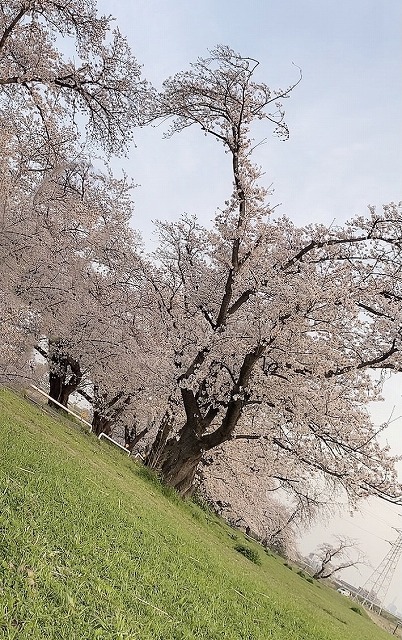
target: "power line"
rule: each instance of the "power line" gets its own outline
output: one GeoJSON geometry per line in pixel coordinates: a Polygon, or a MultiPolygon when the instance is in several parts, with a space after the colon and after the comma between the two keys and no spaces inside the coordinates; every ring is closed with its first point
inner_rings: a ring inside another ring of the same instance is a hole
{"type": "Polygon", "coordinates": [[[346,522],[351,525],[358,528],[368,534],[376,538],[385,542],[389,542],[386,539],[362,527],[356,523],[353,522],[346,518],[340,518],[345,522],[346,522]]]}
{"type": "Polygon", "coordinates": [[[376,514],[372,512],[365,508],[361,508],[361,511],[367,515],[371,518],[373,518],[377,521],[381,522],[386,525],[390,527],[393,527],[394,525],[380,517],[376,514]]]}

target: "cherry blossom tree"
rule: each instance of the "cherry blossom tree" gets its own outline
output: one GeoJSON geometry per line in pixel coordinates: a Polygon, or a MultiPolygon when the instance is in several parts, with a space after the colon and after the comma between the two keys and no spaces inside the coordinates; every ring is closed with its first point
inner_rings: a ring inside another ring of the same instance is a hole
{"type": "Polygon", "coordinates": [[[223,210],[218,211],[212,231],[201,227],[196,220],[186,217],[175,223],[159,223],[161,241],[150,280],[156,294],[162,324],[168,327],[166,348],[176,385],[147,463],[159,470],[164,480],[185,496],[193,490],[195,473],[207,452],[245,437],[255,440],[269,463],[273,479],[297,490],[300,476],[323,478],[330,484],[343,487],[353,500],[373,493],[396,501],[401,496],[392,455],[376,441],[377,432],[365,408],[368,401],[380,399],[380,389],[369,373],[376,368],[400,369],[401,326],[400,305],[400,247],[401,211],[393,204],[338,228],[315,225],[300,229],[285,218],[275,218],[268,202],[269,191],[258,183],[263,171],[250,161],[254,145],[249,132],[254,120],[268,120],[283,139],[288,135],[281,101],[289,96],[295,85],[275,91],[253,79],[259,63],[220,46],[206,59],[200,59],[187,71],[168,79],[156,99],[155,118],[174,118],[169,135],[195,125],[221,142],[233,168],[233,190],[223,210]]]}
{"type": "MultiPolygon", "coordinates": [[[[0,262],[3,296],[0,306],[4,352],[0,360],[2,379],[10,375],[9,364],[18,376],[33,344],[44,351],[49,363],[51,395],[65,404],[72,391],[80,389],[93,402],[94,432],[109,431],[114,423],[140,432],[157,422],[156,434],[150,427],[147,463],[184,496],[192,492],[201,463],[212,457],[216,469],[218,455],[240,458],[232,473],[255,474],[267,491],[287,491],[296,506],[312,510],[319,501],[315,487],[344,488],[352,501],[373,494],[397,501],[402,491],[396,482],[395,459],[377,440],[378,432],[365,409],[367,402],[381,399],[381,378],[373,379],[372,370],[401,370],[401,212],[396,203],[353,220],[342,227],[314,225],[299,229],[286,218],[276,218],[269,202],[270,191],[262,185],[262,169],[252,163],[254,123],[268,123],[280,138],[289,136],[282,105],[301,79],[286,89],[273,90],[257,80],[258,62],[221,45],[186,71],[169,78],[157,94],[141,79],[140,70],[119,30],[111,31],[111,18],[97,15],[94,2],[12,1],[0,2],[0,125],[3,153],[0,163],[0,262]],[[145,258],[128,222],[132,212],[129,183],[95,167],[94,152],[121,153],[132,135],[133,125],[171,118],[170,135],[195,125],[222,144],[232,172],[232,190],[209,230],[187,215],[177,222],[158,222],[160,244],[155,256],[145,258]]],[[[265,514],[268,520],[275,501],[267,499],[265,514]]],[[[293,507],[279,523],[280,527],[292,516],[293,507]]]]}
{"type": "Polygon", "coordinates": [[[53,398],[65,404],[70,393],[78,387],[90,366],[106,357],[105,338],[106,310],[122,292],[117,273],[117,263],[127,262],[138,243],[129,229],[132,206],[127,180],[115,180],[106,166],[104,173],[94,170],[88,152],[95,153],[98,145],[108,153],[120,153],[126,149],[135,125],[139,123],[148,88],[141,78],[140,69],[118,29],[111,30],[112,18],[97,15],[95,3],[72,0],[62,2],[0,2],[0,121],[2,152],[0,172],[0,253],[2,296],[3,301],[1,310],[3,353],[0,376],[4,379],[21,376],[34,343],[43,350],[45,335],[50,366],[50,390],[53,398]],[[86,355],[83,366],[81,355],[83,349],[86,355]]]}
{"type": "MultiPolygon", "coordinates": [[[[48,337],[52,396],[64,405],[70,393],[77,387],[82,376],[79,370],[80,353],[84,350],[89,361],[94,360],[96,350],[99,359],[106,357],[107,327],[117,312],[117,300],[120,310],[127,297],[128,279],[134,285],[137,238],[128,225],[132,211],[129,185],[126,180],[116,180],[109,175],[95,172],[85,158],[81,158],[38,176],[34,192],[21,193],[21,180],[23,168],[11,182],[3,219],[3,231],[1,248],[5,281],[9,292],[13,292],[37,320],[36,335],[42,345],[44,335],[48,337]],[[68,367],[73,374],[64,389],[60,379],[66,376],[68,367]],[[129,260],[130,272],[126,271],[129,260]]],[[[133,298],[130,306],[135,309],[133,298]]]]}
{"type": "Polygon", "coordinates": [[[35,319],[28,316],[25,308],[16,297],[8,296],[4,296],[0,301],[0,312],[1,334],[2,343],[0,353],[0,385],[12,381],[18,385],[23,384],[30,374],[29,362],[34,344],[34,339],[33,335],[35,323],[35,319]]]}
{"type": "Polygon", "coordinates": [[[266,546],[279,551],[288,558],[294,556],[297,533],[309,527],[318,514],[332,513],[325,487],[319,485],[309,473],[298,473],[296,467],[278,460],[268,450],[261,447],[260,438],[236,437],[205,455],[197,474],[197,478],[201,483],[199,490],[205,495],[216,511],[232,523],[244,529],[249,529],[266,546]]]}
{"type": "Polygon", "coordinates": [[[42,135],[34,128],[30,139],[38,149],[42,137],[57,154],[75,129],[67,129],[60,136],[56,136],[55,126],[76,124],[75,139],[83,117],[87,124],[88,133],[113,153],[125,148],[132,132],[132,125],[137,125],[141,118],[141,106],[146,86],[141,79],[140,67],[132,55],[125,39],[117,29],[112,30],[112,18],[97,15],[95,1],[67,0],[61,3],[50,0],[8,0],[0,3],[0,116],[10,123],[17,135],[23,129],[28,133],[36,123],[42,135]],[[64,55],[58,46],[62,39],[66,50],[72,53],[64,55]]]}

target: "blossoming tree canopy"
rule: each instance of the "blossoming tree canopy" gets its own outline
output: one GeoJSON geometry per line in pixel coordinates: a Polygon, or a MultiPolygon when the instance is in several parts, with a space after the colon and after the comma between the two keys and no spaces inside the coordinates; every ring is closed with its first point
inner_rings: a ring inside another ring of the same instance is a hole
{"type": "Polygon", "coordinates": [[[231,161],[234,187],[224,210],[217,214],[213,230],[202,229],[194,219],[186,217],[176,223],[159,223],[161,242],[157,255],[158,263],[150,277],[158,296],[162,322],[167,323],[178,397],[184,409],[184,422],[175,429],[172,412],[162,423],[156,450],[151,452],[150,464],[160,469],[164,479],[183,493],[191,491],[195,471],[205,452],[241,435],[258,436],[261,445],[282,462],[290,459],[344,485],[352,497],[374,492],[395,497],[400,493],[390,454],[379,446],[364,403],[379,396],[368,372],[374,368],[400,368],[400,317],[399,304],[401,211],[392,204],[379,213],[373,210],[368,218],[357,218],[342,228],[327,229],[321,224],[298,230],[287,218],[272,219],[267,190],[256,183],[262,172],[250,160],[253,148],[249,130],[254,119],[273,121],[276,133],[287,135],[281,102],[293,89],[274,91],[252,80],[258,63],[219,46],[208,59],[199,59],[192,69],[167,80],[156,101],[155,118],[174,117],[170,135],[194,124],[221,141],[231,161]]]}
{"type": "Polygon", "coordinates": [[[21,365],[21,354],[27,360],[29,351],[38,339],[47,334],[53,345],[67,334],[72,352],[61,356],[76,367],[78,355],[84,348],[71,345],[80,337],[86,346],[97,344],[99,362],[102,330],[94,339],[94,316],[105,316],[106,296],[110,300],[111,273],[122,272],[122,264],[136,248],[137,240],[129,225],[132,208],[129,181],[115,179],[107,168],[103,171],[93,169],[90,154],[103,149],[108,153],[122,153],[131,138],[134,126],[138,123],[148,85],[141,79],[140,68],[120,31],[111,29],[111,17],[98,16],[95,3],[77,0],[29,2],[11,1],[0,3],[0,121],[2,156],[0,166],[0,182],[2,209],[0,225],[0,256],[2,282],[4,293],[0,316],[5,347],[2,351],[0,377],[19,377],[27,372],[21,365]],[[99,291],[110,289],[94,314],[94,293],[99,291]],[[109,283],[100,285],[102,271],[93,269],[96,263],[109,271],[109,283]]]}
{"type": "Polygon", "coordinates": [[[264,464],[255,465],[273,489],[282,486],[300,496],[313,494],[315,476],[346,489],[352,500],[372,493],[396,501],[401,494],[391,453],[379,444],[365,404],[380,397],[380,385],[374,382],[372,370],[401,369],[401,210],[395,203],[339,227],[312,225],[299,229],[289,219],[276,217],[269,202],[270,191],[261,184],[262,169],[252,163],[254,123],[265,124],[284,140],[288,137],[283,105],[301,79],[286,89],[273,89],[256,79],[259,63],[220,45],[188,70],[166,80],[160,93],[147,86],[121,32],[111,29],[111,19],[97,14],[95,2],[65,1],[0,2],[0,133],[3,152],[0,162],[0,194],[3,214],[0,220],[0,265],[4,295],[0,304],[3,350],[0,360],[1,378],[21,374],[34,345],[46,344],[51,386],[64,403],[72,389],[91,387],[96,430],[109,429],[113,420],[155,421],[146,462],[183,495],[191,493],[200,463],[222,451],[238,450],[242,460],[263,458],[264,464]],[[171,119],[170,135],[194,125],[221,143],[233,174],[227,200],[208,230],[191,216],[157,224],[161,242],[154,256],[142,254],[138,235],[129,227],[132,208],[129,180],[114,178],[111,172],[93,168],[89,152],[122,153],[136,126],[160,119],[171,119]]]}
{"type": "Polygon", "coordinates": [[[51,126],[61,122],[68,123],[75,122],[79,113],[83,115],[88,125],[88,131],[109,151],[114,153],[125,147],[131,133],[131,125],[139,122],[142,100],[145,94],[146,84],[141,78],[140,67],[132,55],[125,39],[117,29],[111,30],[111,17],[97,16],[96,3],[92,0],[66,0],[62,3],[49,0],[24,2],[20,0],[10,0],[0,3],[0,70],[1,106],[7,109],[14,126],[29,126],[33,118],[43,125],[43,133],[50,141],[54,134],[51,126]],[[63,55],[59,47],[64,45],[71,55],[63,55]],[[20,114],[26,114],[27,120],[22,119],[20,114]]]}

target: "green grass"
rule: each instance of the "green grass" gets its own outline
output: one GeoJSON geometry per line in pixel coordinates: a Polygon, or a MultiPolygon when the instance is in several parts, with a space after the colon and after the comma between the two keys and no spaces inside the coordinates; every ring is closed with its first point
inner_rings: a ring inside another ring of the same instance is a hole
{"type": "Polygon", "coordinates": [[[352,610],[353,603],[321,584],[310,583],[285,567],[283,562],[232,530],[216,517],[191,502],[183,503],[171,492],[162,487],[149,472],[106,443],[101,443],[65,418],[55,418],[9,391],[0,391],[0,638],[24,640],[48,639],[173,640],[196,639],[269,640],[385,640],[389,635],[352,610]],[[234,549],[243,543],[259,555],[260,567],[234,549]]]}

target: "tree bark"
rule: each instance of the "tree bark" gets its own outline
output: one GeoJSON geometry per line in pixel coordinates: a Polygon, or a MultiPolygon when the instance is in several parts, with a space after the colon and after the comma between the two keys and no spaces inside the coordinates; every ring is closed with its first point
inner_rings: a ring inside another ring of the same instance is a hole
{"type": "Polygon", "coordinates": [[[111,428],[114,421],[105,417],[100,411],[94,410],[93,414],[92,425],[92,432],[98,437],[102,432],[109,436],[111,433],[111,428]]]}
{"type": "Polygon", "coordinates": [[[203,452],[201,439],[195,435],[193,429],[189,428],[186,424],[181,431],[178,440],[174,437],[168,440],[159,457],[158,463],[156,468],[160,471],[163,481],[168,485],[174,488],[181,496],[186,497],[191,495],[194,490],[194,481],[196,472],[199,464],[202,458],[203,452]]]}
{"type": "Polygon", "coordinates": [[[207,406],[206,411],[202,412],[198,403],[197,398],[191,390],[185,389],[181,390],[187,421],[177,436],[163,442],[163,433],[160,433],[159,454],[153,465],[160,472],[164,482],[174,488],[182,495],[188,495],[192,493],[196,471],[204,452],[214,448],[233,438],[235,429],[247,400],[247,390],[251,374],[256,363],[263,354],[265,349],[264,344],[257,344],[254,349],[245,355],[239,374],[238,379],[233,386],[231,398],[227,403],[226,410],[219,425],[212,431],[208,433],[211,424],[217,414],[217,410],[207,406]]]}
{"type": "Polygon", "coordinates": [[[54,400],[61,403],[60,399],[65,375],[59,371],[54,371],[50,370],[49,375],[49,396],[52,398],[48,400],[48,404],[53,407],[57,409],[59,407],[51,400],[54,400]]]}
{"type": "Polygon", "coordinates": [[[125,407],[131,403],[131,396],[126,394],[121,390],[116,393],[117,394],[110,399],[109,400],[107,392],[100,392],[98,385],[94,385],[93,404],[93,409],[92,430],[94,434],[99,435],[103,432],[107,435],[111,434],[113,426],[124,411],[125,407]]]}
{"type": "Polygon", "coordinates": [[[47,355],[49,362],[49,394],[51,398],[47,403],[54,408],[60,408],[52,401],[53,399],[67,408],[69,397],[73,392],[77,390],[82,379],[82,374],[79,362],[63,351],[63,347],[62,342],[55,340],[49,342],[49,352],[47,355]]]}

